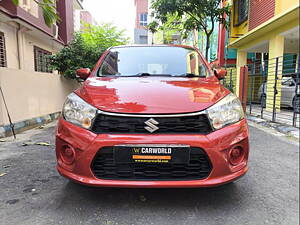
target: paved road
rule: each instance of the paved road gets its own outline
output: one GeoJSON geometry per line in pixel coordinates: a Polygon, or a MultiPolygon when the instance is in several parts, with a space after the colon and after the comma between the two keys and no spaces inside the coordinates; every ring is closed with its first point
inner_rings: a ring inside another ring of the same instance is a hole
{"type": "Polygon", "coordinates": [[[104,189],[90,188],[71,183],[58,175],[55,169],[54,146],[21,145],[26,141],[31,140],[35,142],[48,141],[52,144],[54,143],[54,129],[53,124],[42,129],[35,129],[20,135],[17,142],[0,142],[0,224],[6,225],[15,224],[41,225],[48,224],[77,224],[94,225],[98,224],[111,225],[133,224],[137,225],[156,224],[161,225],[165,224],[180,225],[186,224],[221,225],[258,225],[262,224],[291,225],[299,225],[299,146],[290,143],[284,138],[274,136],[251,126],[251,147],[250,170],[247,175],[233,184],[217,188],[203,189],[104,189]]]}

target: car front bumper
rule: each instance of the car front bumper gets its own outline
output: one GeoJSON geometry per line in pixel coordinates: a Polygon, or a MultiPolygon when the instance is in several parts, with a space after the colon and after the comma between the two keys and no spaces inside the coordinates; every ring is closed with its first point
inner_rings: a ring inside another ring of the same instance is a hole
{"type": "Polygon", "coordinates": [[[139,134],[124,134],[120,135],[112,134],[104,134],[98,135],[94,133],[76,126],[60,118],[58,123],[56,139],[57,170],[61,175],[79,183],[90,186],[109,187],[144,188],[177,188],[210,187],[217,186],[231,182],[241,177],[247,172],[248,168],[247,164],[249,151],[248,132],[248,126],[245,119],[237,123],[213,132],[207,135],[159,135],[151,134],[147,135],[139,134]],[[210,174],[207,178],[199,180],[170,180],[166,181],[154,180],[116,180],[100,179],[95,177],[91,169],[91,165],[94,158],[97,153],[102,147],[120,145],[126,144],[134,145],[149,144],[168,144],[187,145],[200,148],[204,150],[209,158],[212,165],[212,170],[210,174]],[[244,153],[244,159],[236,165],[232,165],[229,161],[228,152],[235,147],[239,147],[243,149],[244,153]],[[73,163],[65,163],[61,156],[62,147],[66,145],[72,146],[76,154],[75,159],[73,163]]]}

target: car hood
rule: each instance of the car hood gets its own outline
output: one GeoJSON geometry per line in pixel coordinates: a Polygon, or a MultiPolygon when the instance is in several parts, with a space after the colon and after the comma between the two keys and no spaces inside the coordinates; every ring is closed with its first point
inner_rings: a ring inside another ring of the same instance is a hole
{"type": "Polygon", "coordinates": [[[213,77],[204,79],[205,78],[185,78],[181,77],[177,78],[171,77],[101,77],[96,78],[90,78],[85,81],[81,88],[76,91],[78,95],[90,104],[104,111],[120,113],[158,114],[184,113],[201,111],[211,106],[230,92],[221,85],[217,79],[213,77]]]}

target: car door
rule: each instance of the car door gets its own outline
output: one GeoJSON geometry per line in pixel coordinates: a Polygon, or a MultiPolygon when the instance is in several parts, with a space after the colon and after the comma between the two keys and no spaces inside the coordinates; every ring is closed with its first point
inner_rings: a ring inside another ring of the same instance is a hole
{"type": "Polygon", "coordinates": [[[284,105],[288,106],[292,106],[292,102],[295,91],[295,84],[292,78],[289,79],[282,82],[281,99],[281,104],[284,105]]]}

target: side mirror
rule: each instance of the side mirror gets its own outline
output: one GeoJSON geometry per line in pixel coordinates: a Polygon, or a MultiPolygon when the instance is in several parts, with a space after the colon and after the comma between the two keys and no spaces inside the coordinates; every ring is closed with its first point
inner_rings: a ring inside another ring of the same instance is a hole
{"type": "Polygon", "coordinates": [[[227,74],[227,73],[226,69],[214,69],[214,73],[216,77],[220,80],[226,79],[225,78],[227,74]]]}
{"type": "Polygon", "coordinates": [[[88,78],[91,72],[89,68],[83,68],[76,70],[76,74],[80,79],[85,80],[88,78]]]}

